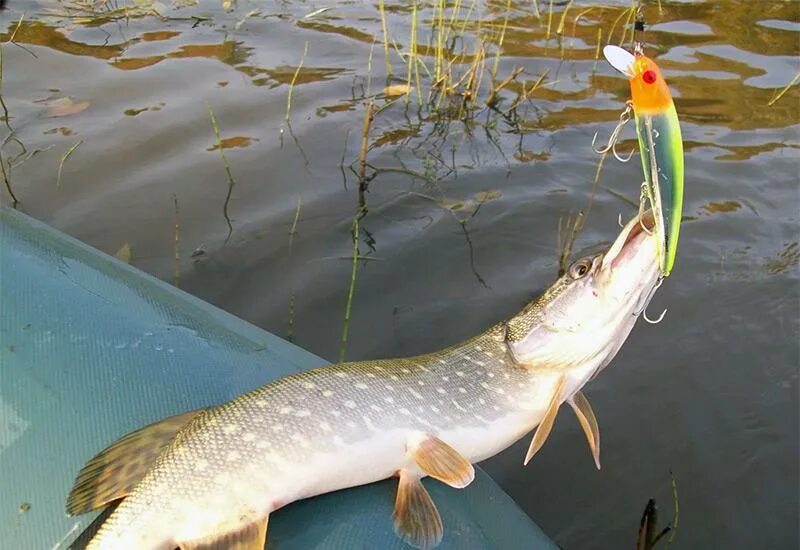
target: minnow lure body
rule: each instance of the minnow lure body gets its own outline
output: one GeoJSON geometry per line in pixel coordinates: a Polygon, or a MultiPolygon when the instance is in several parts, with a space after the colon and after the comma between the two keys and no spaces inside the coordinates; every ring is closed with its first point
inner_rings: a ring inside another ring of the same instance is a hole
{"type": "Polygon", "coordinates": [[[612,66],[628,77],[629,81],[642,164],[646,184],[645,190],[656,218],[656,231],[661,230],[664,236],[665,248],[661,265],[662,275],[667,276],[674,266],[677,249],[682,213],[684,178],[684,157],[680,124],[671,94],[658,66],[650,58],[637,51],[634,55],[617,46],[609,45],[604,48],[604,55],[612,66]]]}
{"type": "Polygon", "coordinates": [[[544,293],[517,314],[469,340],[435,352],[413,357],[342,363],[284,377],[220,405],[171,417],[133,432],[100,452],[81,470],[66,503],[68,514],[80,514],[122,499],[86,547],[90,550],[208,550],[215,549],[264,550],[269,514],[290,502],[391,477],[399,477],[394,513],[395,530],[405,541],[419,548],[434,548],[443,538],[443,523],[420,478],[430,476],[457,489],[467,486],[475,476],[472,464],[496,454],[536,428],[524,462],[528,462],[546,441],[560,406],[566,402],[575,411],[599,468],[599,432],[595,416],[580,389],[614,358],[658,285],[657,245],[652,216],[648,211],[631,220],[606,252],[579,260],[544,293]]]}

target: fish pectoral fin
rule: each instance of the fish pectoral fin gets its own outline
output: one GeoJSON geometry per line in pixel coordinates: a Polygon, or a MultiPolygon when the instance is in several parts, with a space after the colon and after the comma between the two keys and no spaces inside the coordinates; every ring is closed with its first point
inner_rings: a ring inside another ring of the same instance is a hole
{"type": "Polygon", "coordinates": [[[595,416],[590,404],[585,396],[582,392],[578,391],[568,401],[576,415],[579,422],[585,433],[597,469],[601,470],[600,457],[600,436],[598,424],[595,416]]]}
{"type": "Polygon", "coordinates": [[[179,550],[264,550],[266,541],[266,537],[269,515],[265,517],[257,520],[238,529],[219,534],[218,536],[208,537],[201,540],[178,542],[179,550]]]}
{"type": "Polygon", "coordinates": [[[561,404],[561,394],[565,381],[565,377],[561,376],[556,385],[556,388],[543,418],[536,429],[525,458],[524,465],[527,465],[532,458],[543,445],[550,433],[561,404]]]}
{"type": "Polygon", "coordinates": [[[474,480],[474,468],[468,460],[449,445],[433,435],[426,434],[422,437],[415,437],[408,447],[408,452],[415,463],[424,473],[454,488],[464,488],[474,480]]]}
{"type": "Polygon", "coordinates": [[[404,469],[399,471],[399,482],[393,515],[395,532],[406,542],[412,546],[422,549],[434,548],[441,542],[443,535],[443,527],[439,513],[429,494],[416,473],[404,469]]]}
{"type": "Polygon", "coordinates": [[[200,409],[167,418],[139,429],[126,435],[109,446],[92,458],[79,472],[67,499],[66,510],[69,515],[78,515],[99,508],[112,501],[126,497],[142,478],[163,450],[174,438],[178,431],[204,409],[200,409]]]}

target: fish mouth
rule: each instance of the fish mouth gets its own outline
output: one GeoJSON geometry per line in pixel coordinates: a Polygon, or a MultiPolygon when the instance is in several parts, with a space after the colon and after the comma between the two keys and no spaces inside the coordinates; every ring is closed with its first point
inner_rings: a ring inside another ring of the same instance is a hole
{"type": "Polygon", "coordinates": [[[655,228],[655,218],[651,209],[636,216],[628,222],[604,256],[601,267],[602,270],[613,270],[621,265],[628,259],[633,257],[641,244],[649,240],[648,237],[654,237],[653,232],[655,228]]]}

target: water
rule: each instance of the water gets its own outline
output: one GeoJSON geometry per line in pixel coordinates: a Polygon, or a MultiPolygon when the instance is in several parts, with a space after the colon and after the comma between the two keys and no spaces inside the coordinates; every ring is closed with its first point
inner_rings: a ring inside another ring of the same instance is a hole
{"type": "MultiPolygon", "coordinates": [[[[383,91],[386,73],[379,9],[367,3],[241,2],[226,12],[220,3],[148,4],[107,4],[92,16],[67,3],[16,0],[2,16],[3,42],[20,23],[12,44],[3,45],[3,96],[14,132],[1,151],[22,210],[236,314],[333,361],[339,357],[352,267],[351,225],[358,206],[357,176],[366,97],[383,91]],[[214,112],[235,184],[232,189],[219,152],[208,109],[214,112]],[[290,125],[285,118],[292,80],[290,125]]],[[[586,391],[601,424],[603,470],[596,472],[579,425],[565,408],[547,444],[526,469],[522,465],[527,439],[483,465],[525,511],[565,548],[631,547],[646,499],[656,497],[664,524],[673,517],[672,471],[678,483],[680,515],[676,547],[793,548],[798,547],[798,211],[799,92],[795,86],[771,106],[766,105],[799,72],[800,3],[673,2],[647,3],[647,50],[662,67],[676,99],[686,147],[686,216],[675,270],[655,299],[651,311],[670,308],[662,324],[638,326],[616,360],[586,391]]],[[[549,284],[558,268],[558,220],[587,208],[598,158],[589,148],[594,131],[608,137],[628,95],[627,85],[607,64],[595,61],[598,31],[620,41],[628,2],[576,3],[534,16],[532,2],[494,2],[476,7],[464,34],[487,40],[484,98],[501,30],[505,26],[497,81],[522,66],[528,91],[547,70],[539,85],[508,120],[483,108],[469,125],[419,120],[415,94],[378,114],[371,130],[368,164],[382,168],[365,194],[369,212],[361,221],[358,268],[346,352],[348,360],[418,353],[466,338],[513,311],[549,284]]],[[[577,251],[608,243],[616,234],[618,213],[629,217],[641,177],[637,158],[626,165],[607,158],[577,251]]],[[[401,52],[409,52],[412,4],[387,1],[387,29],[401,52]]],[[[418,44],[428,43],[432,11],[426,4],[419,12],[418,44]]],[[[506,113],[522,87],[514,82],[501,95],[500,110],[506,113]]],[[[396,75],[404,82],[407,70],[393,46],[389,54],[396,75]]],[[[433,57],[420,47],[427,68],[434,68],[433,57]]],[[[629,128],[622,152],[635,141],[629,128]]]]}

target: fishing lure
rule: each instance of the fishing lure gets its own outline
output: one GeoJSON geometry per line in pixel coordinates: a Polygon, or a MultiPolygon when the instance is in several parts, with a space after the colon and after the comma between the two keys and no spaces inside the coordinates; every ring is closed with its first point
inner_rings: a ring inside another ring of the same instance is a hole
{"type": "Polygon", "coordinates": [[[680,125],[671,94],[658,66],[640,51],[642,47],[638,44],[633,54],[618,46],[606,45],[603,50],[606,60],[629,79],[635,122],[644,174],[643,194],[655,214],[657,235],[663,235],[664,249],[660,259],[660,266],[663,277],[669,275],[674,265],[677,248],[682,212],[684,177],[683,149],[680,125]]]}

